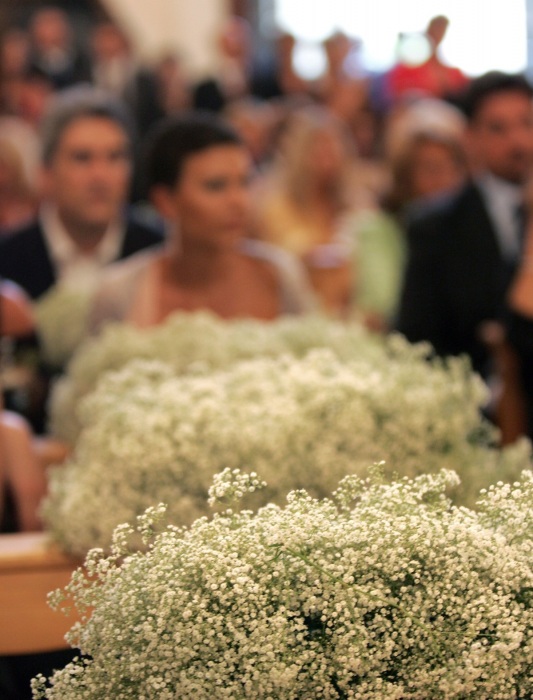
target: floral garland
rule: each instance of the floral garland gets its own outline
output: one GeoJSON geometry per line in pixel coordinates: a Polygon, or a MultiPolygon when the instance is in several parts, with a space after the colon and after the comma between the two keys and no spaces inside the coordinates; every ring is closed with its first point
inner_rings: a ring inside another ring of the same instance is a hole
{"type": "Polygon", "coordinates": [[[129,522],[154,503],[167,502],[172,523],[187,524],[207,513],[207,492],[214,475],[222,469],[254,469],[270,485],[247,504],[254,508],[270,501],[280,503],[292,489],[305,488],[314,496],[325,497],[346,474],[363,474],[373,462],[385,460],[389,471],[408,476],[450,468],[458,469],[463,483],[455,495],[460,502],[472,504],[478,489],[500,479],[512,479],[529,465],[529,442],[503,451],[490,448],[492,433],[480,417],[479,407],[485,399],[485,387],[463,359],[425,361],[419,349],[397,339],[385,349],[344,362],[331,350],[316,350],[303,357],[261,358],[229,366],[225,371],[213,372],[197,368],[196,375],[176,376],[174,367],[159,361],[134,360],[119,371],[103,376],[96,391],[86,397],[78,409],[83,429],[70,462],[52,472],[43,516],[50,531],[65,549],[80,554],[95,546],[109,548],[112,530],[121,522],[129,522]]]}
{"type": "MultiPolygon", "coordinates": [[[[105,558],[99,549],[88,553],[85,573],[79,569],[66,591],[84,617],[69,633],[69,641],[85,655],[54,674],[51,687],[42,676],[34,682],[34,697],[52,700],[98,700],[104,697],[161,700],[181,699],[364,700],[487,700],[524,700],[533,696],[533,472],[524,472],[519,483],[495,486],[484,493],[477,512],[452,506],[443,493],[446,486],[457,482],[452,472],[389,483],[347,477],[332,498],[317,501],[303,491],[292,492],[284,507],[269,505],[254,514],[228,511],[211,519],[198,519],[188,531],[171,526],[152,535],[161,506],[139,517],[139,528],[148,550],[131,554],[127,545],[134,528],[124,525],[115,530],[112,556],[105,558]]],[[[227,470],[217,477],[211,496],[223,498],[259,488],[259,479],[227,470]]],[[[62,593],[54,595],[56,605],[61,605],[62,593]]]]}

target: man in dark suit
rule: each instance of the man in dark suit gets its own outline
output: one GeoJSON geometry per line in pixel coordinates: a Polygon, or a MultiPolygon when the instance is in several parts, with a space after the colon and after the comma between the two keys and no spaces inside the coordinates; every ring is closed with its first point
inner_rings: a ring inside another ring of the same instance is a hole
{"type": "MultiPolygon", "coordinates": [[[[24,227],[6,235],[5,239],[0,239],[0,276],[16,282],[35,300],[51,289],[61,275],[61,265],[49,246],[42,221],[39,219],[24,227]]],[[[120,221],[121,226],[118,244],[110,256],[95,257],[89,254],[87,260],[94,260],[93,268],[97,269],[102,265],[122,259],[151,246],[160,245],[163,239],[162,230],[157,226],[147,222],[133,210],[124,214],[120,221]]],[[[68,274],[75,288],[75,272],[68,274]]],[[[80,279],[80,285],[84,285],[85,278],[80,279]]],[[[71,250],[76,251],[76,242],[71,250]]],[[[81,246],[79,255],[83,255],[81,246]]]]}
{"type": "MultiPolygon", "coordinates": [[[[35,301],[59,283],[89,293],[97,285],[101,268],[112,261],[161,242],[162,238],[158,230],[135,220],[125,211],[131,172],[131,140],[128,116],[121,104],[88,87],[67,89],[57,97],[43,123],[42,136],[43,178],[45,197],[37,220],[22,230],[14,232],[0,241],[0,277],[9,278],[19,283],[35,301]]],[[[42,655],[3,657],[0,661],[0,696],[23,698],[31,696],[29,681],[38,671],[48,675],[54,667],[64,666],[75,653],[60,651],[42,655]]],[[[41,364],[38,382],[29,389],[26,400],[11,407],[24,413],[36,431],[43,431],[46,424],[46,395],[49,376],[57,369],[41,364]]]]}
{"type": "Polygon", "coordinates": [[[412,341],[430,340],[438,355],[469,354],[475,370],[487,378],[490,374],[490,352],[487,346],[487,330],[492,322],[503,319],[507,291],[520,255],[522,226],[519,214],[522,202],[524,185],[533,165],[533,133],[532,88],[522,76],[491,72],[472,81],[463,103],[468,122],[467,137],[475,168],[472,178],[464,187],[412,224],[408,232],[409,254],[396,328],[412,341]]]}
{"type": "Polygon", "coordinates": [[[68,285],[77,290],[97,287],[100,272],[105,265],[163,241],[161,231],[155,226],[142,222],[126,207],[131,177],[131,135],[129,117],[122,104],[101,91],[87,86],[62,91],[54,100],[42,126],[42,151],[44,198],[37,220],[20,230],[13,232],[0,241],[0,276],[11,279],[24,288],[33,299],[37,299],[57,283],[68,285]]]}
{"type": "MultiPolygon", "coordinates": [[[[42,125],[42,174],[44,196],[37,220],[20,230],[14,231],[0,240],[0,276],[17,282],[34,301],[37,315],[37,333],[43,342],[37,355],[39,359],[39,377],[26,392],[22,411],[37,431],[42,432],[46,423],[46,397],[50,377],[60,371],[83,333],[83,308],[89,309],[90,300],[107,265],[149,247],[162,244],[161,230],[134,217],[126,207],[131,177],[131,139],[128,114],[119,101],[89,85],[66,89],[56,97],[42,125]],[[52,302],[58,310],[58,295],[62,319],[58,332],[56,320],[47,326],[38,312],[52,302]]],[[[30,340],[31,354],[35,355],[34,343],[30,340]]]]}

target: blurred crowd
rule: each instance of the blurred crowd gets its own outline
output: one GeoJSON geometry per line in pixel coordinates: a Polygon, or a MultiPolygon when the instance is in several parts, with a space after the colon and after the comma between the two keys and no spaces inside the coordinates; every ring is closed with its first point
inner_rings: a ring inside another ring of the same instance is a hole
{"type": "MultiPolygon", "coordinates": [[[[207,309],[224,318],[250,317],[267,320],[286,314],[321,312],[345,322],[355,320],[379,335],[399,330],[411,341],[428,341],[438,356],[466,354],[491,390],[485,413],[500,428],[502,444],[533,433],[533,228],[527,223],[533,204],[533,90],[524,76],[494,72],[472,79],[443,61],[439,50],[449,24],[445,16],[434,17],[426,27],[427,57],[416,64],[401,55],[391,69],[377,76],[354,67],[355,41],[339,32],[323,42],[328,67],[318,80],[306,80],[294,70],[295,38],[281,34],[274,45],[274,60],[267,65],[257,60],[251,28],[242,17],[230,17],[219,34],[217,72],[196,82],[188,77],[185,57],[167,52],[149,66],[140,62],[127,35],[109,19],[94,23],[81,43],[70,17],[60,8],[42,6],[24,26],[8,28],[0,40],[0,532],[40,529],[39,505],[46,488],[46,467],[64,460],[67,448],[47,434],[47,396],[80,342],[112,321],[123,320],[145,328],[162,322],[173,312],[207,309]]],[[[15,658],[0,666],[0,695],[30,698],[27,679],[42,669],[15,658]]]]}
{"type": "Polygon", "coordinates": [[[307,81],[294,71],[294,37],[281,35],[275,45],[275,60],[267,69],[255,61],[252,30],[244,18],[230,17],[220,32],[218,72],[195,83],[188,78],[183,57],[167,52],[151,65],[140,63],[126,34],[109,19],[93,24],[83,52],[68,15],[57,7],[44,7],[34,13],[27,26],[8,29],[0,39],[0,327],[3,395],[8,408],[1,413],[0,476],[11,492],[15,508],[10,521],[3,508],[4,529],[37,527],[32,508],[43,480],[31,480],[30,496],[14,477],[17,451],[30,450],[43,465],[61,455],[61,447],[46,438],[46,396],[54,376],[61,372],[79,341],[111,320],[126,320],[144,327],[159,323],[175,310],[209,309],[225,318],[250,316],[267,320],[284,313],[322,312],[343,320],[357,320],[378,334],[398,330],[414,341],[428,340],[439,355],[467,353],[492,390],[487,413],[500,426],[504,442],[532,432],[533,298],[530,285],[533,236],[528,234],[533,146],[532,90],[525,77],[494,72],[472,79],[441,60],[440,47],[449,23],[445,16],[434,17],[426,28],[429,56],[416,66],[402,59],[380,76],[353,71],[353,40],[339,32],[323,43],[328,66],[322,78],[307,81]],[[31,380],[19,370],[31,364],[31,380]]]}

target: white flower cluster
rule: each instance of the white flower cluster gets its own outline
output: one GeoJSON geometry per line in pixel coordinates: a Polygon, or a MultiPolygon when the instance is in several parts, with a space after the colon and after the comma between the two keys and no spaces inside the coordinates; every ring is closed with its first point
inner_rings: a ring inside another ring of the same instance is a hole
{"type": "Polygon", "coordinates": [[[90,306],[91,295],[88,291],[73,289],[68,286],[57,284],[34,303],[35,318],[42,346],[43,359],[52,366],[60,368],[68,362],[86,335],[87,329],[87,322],[90,306]]]}
{"type": "MultiPolygon", "coordinates": [[[[501,485],[485,494],[483,514],[453,506],[444,495],[444,486],[457,480],[450,472],[387,483],[346,478],[335,498],[316,501],[304,491],[291,493],[284,508],[269,504],[255,515],[248,511],[200,519],[187,531],[170,526],[155,536],[146,552],[127,553],[128,526],[119,528],[112,557],[104,558],[100,550],[89,553],[86,573],[79,569],[66,591],[86,617],[69,632],[69,641],[85,655],[54,674],[51,686],[41,677],[34,682],[34,698],[53,700],[99,700],[105,697],[120,700],[267,700],[488,700],[525,700],[533,696],[533,570],[530,529],[515,544],[512,529],[499,527],[506,520],[509,501],[517,521],[531,523],[533,508],[532,472],[507,490],[501,485]]],[[[223,477],[229,487],[232,472],[223,477]]]]}
{"type": "Polygon", "coordinates": [[[95,545],[108,549],[112,531],[117,524],[131,521],[153,503],[168,502],[170,519],[175,525],[187,524],[207,513],[207,495],[213,476],[223,469],[254,470],[269,486],[247,498],[246,506],[254,508],[271,501],[281,503],[291,489],[305,488],[316,497],[326,496],[345,474],[362,474],[376,461],[385,460],[389,471],[411,476],[446,468],[458,469],[464,484],[456,498],[470,504],[480,488],[502,479],[514,478],[530,464],[528,444],[501,452],[486,445],[479,410],[485,388],[461,360],[427,363],[411,346],[399,343],[394,352],[375,351],[367,357],[341,361],[331,350],[314,350],[304,357],[261,358],[236,364],[218,373],[198,370],[195,376],[176,376],[174,368],[159,361],[133,360],[121,370],[104,375],[96,391],[86,397],[78,410],[84,428],[71,459],[52,473],[44,509],[45,522],[56,540],[67,550],[82,554],[95,545]]]}
{"type": "MultiPolygon", "coordinates": [[[[171,365],[176,375],[190,374],[200,369],[224,369],[237,362],[258,357],[276,357],[286,353],[300,358],[313,348],[329,347],[340,359],[381,357],[384,353],[382,343],[357,324],[343,324],[320,316],[285,317],[272,322],[265,322],[249,319],[227,321],[207,312],[189,313],[176,312],[164,324],[148,329],[140,329],[124,323],[110,324],[99,337],[86,340],[78,350],[69,365],[67,373],[55,386],[50,405],[51,429],[54,435],[74,445],[80,429],[76,411],[82,397],[93,390],[100,377],[107,371],[120,369],[133,359],[159,359],[171,365]]],[[[417,352],[421,354],[428,350],[421,346],[417,352]]],[[[398,338],[391,343],[402,343],[398,338]]]]}
{"type": "Polygon", "coordinates": [[[533,512],[531,508],[533,501],[533,474],[529,472],[523,472],[521,481],[510,484],[501,482],[490,486],[488,490],[483,489],[477,506],[485,522],[489,522],[494,527],[501,531],[509,541],[518,546],[523,547],[526,554],[529,558],[533,558],[533,512]]]}
{"type": "Polygon", "coordinates": [[[246,493],[252,493],[258,489],[266,487],[266,482],[260,480],[255,472],[248,473],[242,472],[238,469],[231,470],[227,468],[221,472],[213,476],[213,484],[210,488],[208,502],[210,506],[214,506],[218,502],[229,502],[241,500],[246,493]]]}

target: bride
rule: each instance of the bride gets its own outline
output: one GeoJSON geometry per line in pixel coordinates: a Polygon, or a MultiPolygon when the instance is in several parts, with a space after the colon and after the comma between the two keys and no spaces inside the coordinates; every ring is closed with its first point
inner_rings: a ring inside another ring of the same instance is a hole
{"type": "Polygon", "coordinates": [[[250,155],[237,134],[222,121],[212,115],[193,113],[185,118],[172,118],[160,124],[150,138],[145,169],[150,199],[166,221],[169,233],[166,246],[161,249],[142,252],[113,266],[107,271],[95,299],[91,315],[90,327],[93,332],[110,320],[125,320],[141,327],[158,325],[173,311],[210,310],[224,318],[249,317],[268,320],[285,313],[302,313],[314,309],[314,298],[304,272],[295,258],[274,246],[248,238],[251,203],[250,185],[252,165],[250,155]]]}

